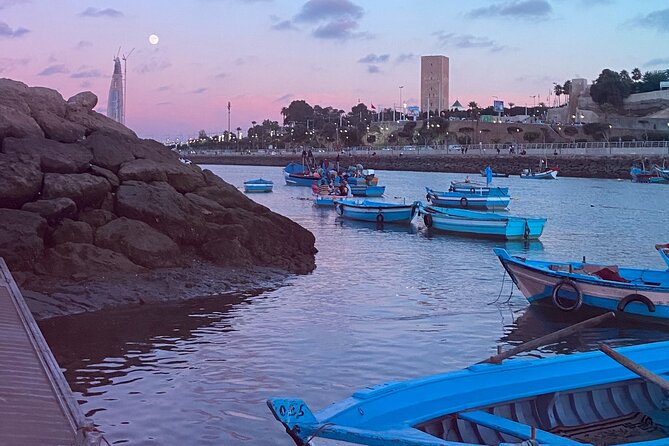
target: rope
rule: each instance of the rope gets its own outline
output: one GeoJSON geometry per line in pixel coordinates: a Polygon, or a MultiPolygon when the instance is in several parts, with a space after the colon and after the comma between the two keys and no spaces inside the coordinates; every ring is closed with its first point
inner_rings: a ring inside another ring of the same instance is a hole
{"type": "MultiPolygon", "coordinates": [[[[502,294],[507,273],[506,269],[504,269],[504,273],[500,289],[500,291],[497,297],[494,301],[485,304],[488,305],[492,305],[498,303],[500,299],[502,294]]],[[[501,303],[505,304],[509,303],[513,295],[514,288],[514,284],[512,280],[511,286],[511,290],[508,298],[503,302],[501,303]]]]}
{"type": "Polygon", "coordinates": [[[100,439],[104,441],[108,446],[112,446],[111,445],[108,440],[104,437],[103,432],[99,430],[96,426],[92,425],[87,425],[85,426],[81,426],[77,428],[77,432],[82,432],[86,437],[88,433],[97,433],[100,435],[100,439]]]}
{"type": "Polygon", "coordinates": [[[309,436],[305,443],[308,446],[310,441],[317,436],[317,434],[321,432],[324,428],[335,424],[333,423],[323,423],[319,428],[315,430],[313,434],[309,436]]]}

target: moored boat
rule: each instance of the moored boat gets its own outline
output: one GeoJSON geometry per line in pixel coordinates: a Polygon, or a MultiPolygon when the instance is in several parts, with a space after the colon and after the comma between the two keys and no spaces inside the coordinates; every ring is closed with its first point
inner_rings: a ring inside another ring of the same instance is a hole
{"type": "Polygon", "coordinates": [[[333,207],[341,200],[347,199],[347,196],[328,194],[330,195],[315,195],[314,204],[320,207],[333,207]]]}
{"type": "Polygon", "coordinates": [[[419,214],[423,216],[423,220],[426,227],[457,234],[473,236],[498,238],[508,240],[523,240],[537,239],[541,236],[546,220],[545,218],[530,218],[456,209],[450,209],[433,206],[420,207],[419,214]]]}
{"type": "Polygon", "coordinates": [[[659,244],[655,245],[655,247],[662,259],[667,265],[669,268],[669,243],[665,244],[659,244]]]}
{"type": "Polygon", "coordinates": [[[507,194],[502,193],[504,188],[490,188],[488,191],[483,188],[473,188],[474,192],[469,191],[465,192],[447,191],[449,192],[437,191],[426,186],[426,199],[435,206],[442,207],[466,208],[496,210],[503,210],[509,205],[511,197],[507,194]]]}
{"type": "Polygon", "coordinates": [[[583,305],[602,309],[615,310],[636,315],[665,319],[669,318],[669,270],[653,270],[642,268],[619,267],[613,264],[598,264],[582,262],[558,262],[531,260],[520,257],[511,256],[505,249],[495,248],[495,253],[513,281],[530,303],[544,303],[553,305],[564,311],[576,311],[583,305]]]}
{"type": "Polygon", "coordinates": [[[529,169],[525,169],[520,173],[520,178],[525,179],[556,179],[559,172],[559,168],[551,168],[541,172],[533,172],[529,169]]]}
{"type": "Polygon", "coordinates": [[[356,220],[380,223],[409,223],[415,215],[421,202],[415,202],[410,204],[383,202],[379,202],[367,200],[348,200],[340,200],[335,207],[338,214],[343,217],[356,220]]]}
{"type": "Polygon", "coordinates": [[[630,174],[632,182],[639,183],[664,183],[665,179],[661,176],[659,171],[655,169],[646,170],[645,168],[633,167],[630,170],[630,174]]]}
{"type": "Polygon", "coordinates": [[[448,192],[456,192],[477,194],[484,195],[493,195],[502,196],[509,195],[509,187],[500,187],[490,186],[490,184],[485,184],[477,182],[467,181],[452,181],[448,192]]]}
{"type": "Polygon", "coordinates": [[[660,446],[669,444],[669,436],[661,427],[667,425],[666,396],[666,381],[669,370],[669,341],[620,348],[607,354],[597,351],[539,359],[514,359],[497,364],[485,363],[473,365],[462,370],[401,382],[391,382],[362,389],[316,413],[312,412],[303,400],[286,398],[272,398],[267,401],[270,410],[298,446],[306,446],[315,437],[366,445],[431,446],[464,446],[485,445],[500,446],[543,445],[554,446],[583,445],[660,446]],[[626,364],[639,365],[647,370],[633,372],[611,358],[622,354],[626,364]]]}
{"type": "MultiPolygon", "coordinates": [[[[496,172],[493,171],[491,175],[493,177],[498,177],[505,178],[509,177],[509,174],[508,173],[496,172]]],[[[487,174],[484,168],[480,172],[482,177],[487,177],[487,174]]]]}
{"type": "Polygon", "coordinates": [[[245,192],[250,193],[254,193],[259,192],[261,193],[272,192],[273,188],[273,181],[260,178],[260,179],[249,180],[244,182],[244,186],[245,192]]]}
{"type": "Polygon", "coordinates": [[[293,162],[288,163],[283,169],[285,181],[287,185],[304,186],[311,186],[314,181],[318,181],[320,178],[319,174],[311,173],[304,165],[293,162]]]}
{"type": "Polygon", "coordinates": [[[382,196],[385,192],[385,186],[381,186],[361,184],[350,184],[349,186],[351,194],[354,196],[367,197],[378,197],[382,196]]]}

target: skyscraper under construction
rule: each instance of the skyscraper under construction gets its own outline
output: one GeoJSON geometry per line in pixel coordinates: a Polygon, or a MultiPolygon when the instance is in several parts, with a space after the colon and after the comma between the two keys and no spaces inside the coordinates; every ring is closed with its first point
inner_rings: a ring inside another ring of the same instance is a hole
{"type": "Polygon", "coordinates": [[[123,77],[121,67],[121,62],[118,56],[114,58],[114,69],[109,92],[107,110],[107,116],[122,124],[124,124],[125,117],[124,112],[123,77]]]}

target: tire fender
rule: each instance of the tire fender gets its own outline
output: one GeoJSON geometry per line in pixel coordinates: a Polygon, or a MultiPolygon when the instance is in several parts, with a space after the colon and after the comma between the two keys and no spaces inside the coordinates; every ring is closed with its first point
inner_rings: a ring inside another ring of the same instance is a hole
{"type": "Polygon", "coordinates": [[[640,294],[634,293],[626,296],[619,302],[617,306],[617,310],[623,312],[628,304],[632,302],[639,302],[645,304],[647,307],[649,312],[655,312],[656,310],[655,304],[648,298],[640,294]]]}
{"type": "Polygon", "coordinates": [[[463,208],[467,208],[468,206],[468,201],[466,197],[462,197],[460,200],[460,204],[463,208]]]}
{"type": "Polygon", "coordinates": [[[432,215],[428,213],[423,216],[423,220],[426,227],[431,228],[433,225],[433,219],[432,215]]]}
{"type": "Polygon", "coordinates": [[[574,281],[568,279],[564,279],[557,283],[553,290],[551,298],[554,305],[561,310],[566,312],[578,310],[582,304],[582,292],[578,286],[574,281]],[[560,289],[566,286],[572,288],[576,294],[576,299],[575,303],[571,306],[565,305],[561,302],[558,294],[560,289]]]}
{"type": "Polygon", "coordinates": [[[376,217],[376,222],[380,224],[382,224],[384,221],[384,217],[382,213],[378,213],[376,217]]]}

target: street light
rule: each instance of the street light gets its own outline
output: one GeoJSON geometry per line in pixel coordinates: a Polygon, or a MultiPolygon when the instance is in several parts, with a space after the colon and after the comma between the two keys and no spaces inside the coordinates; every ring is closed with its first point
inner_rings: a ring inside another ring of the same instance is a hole
{"type": "MultiPolygon", "coordinates": [[[[402,106],[402,91],[404,87],[405,86],[399,86],[399,102],[401,108],[402,106]]],[[[402,118],[402,111],[400,111],[400,121],[402,118]]]]}

